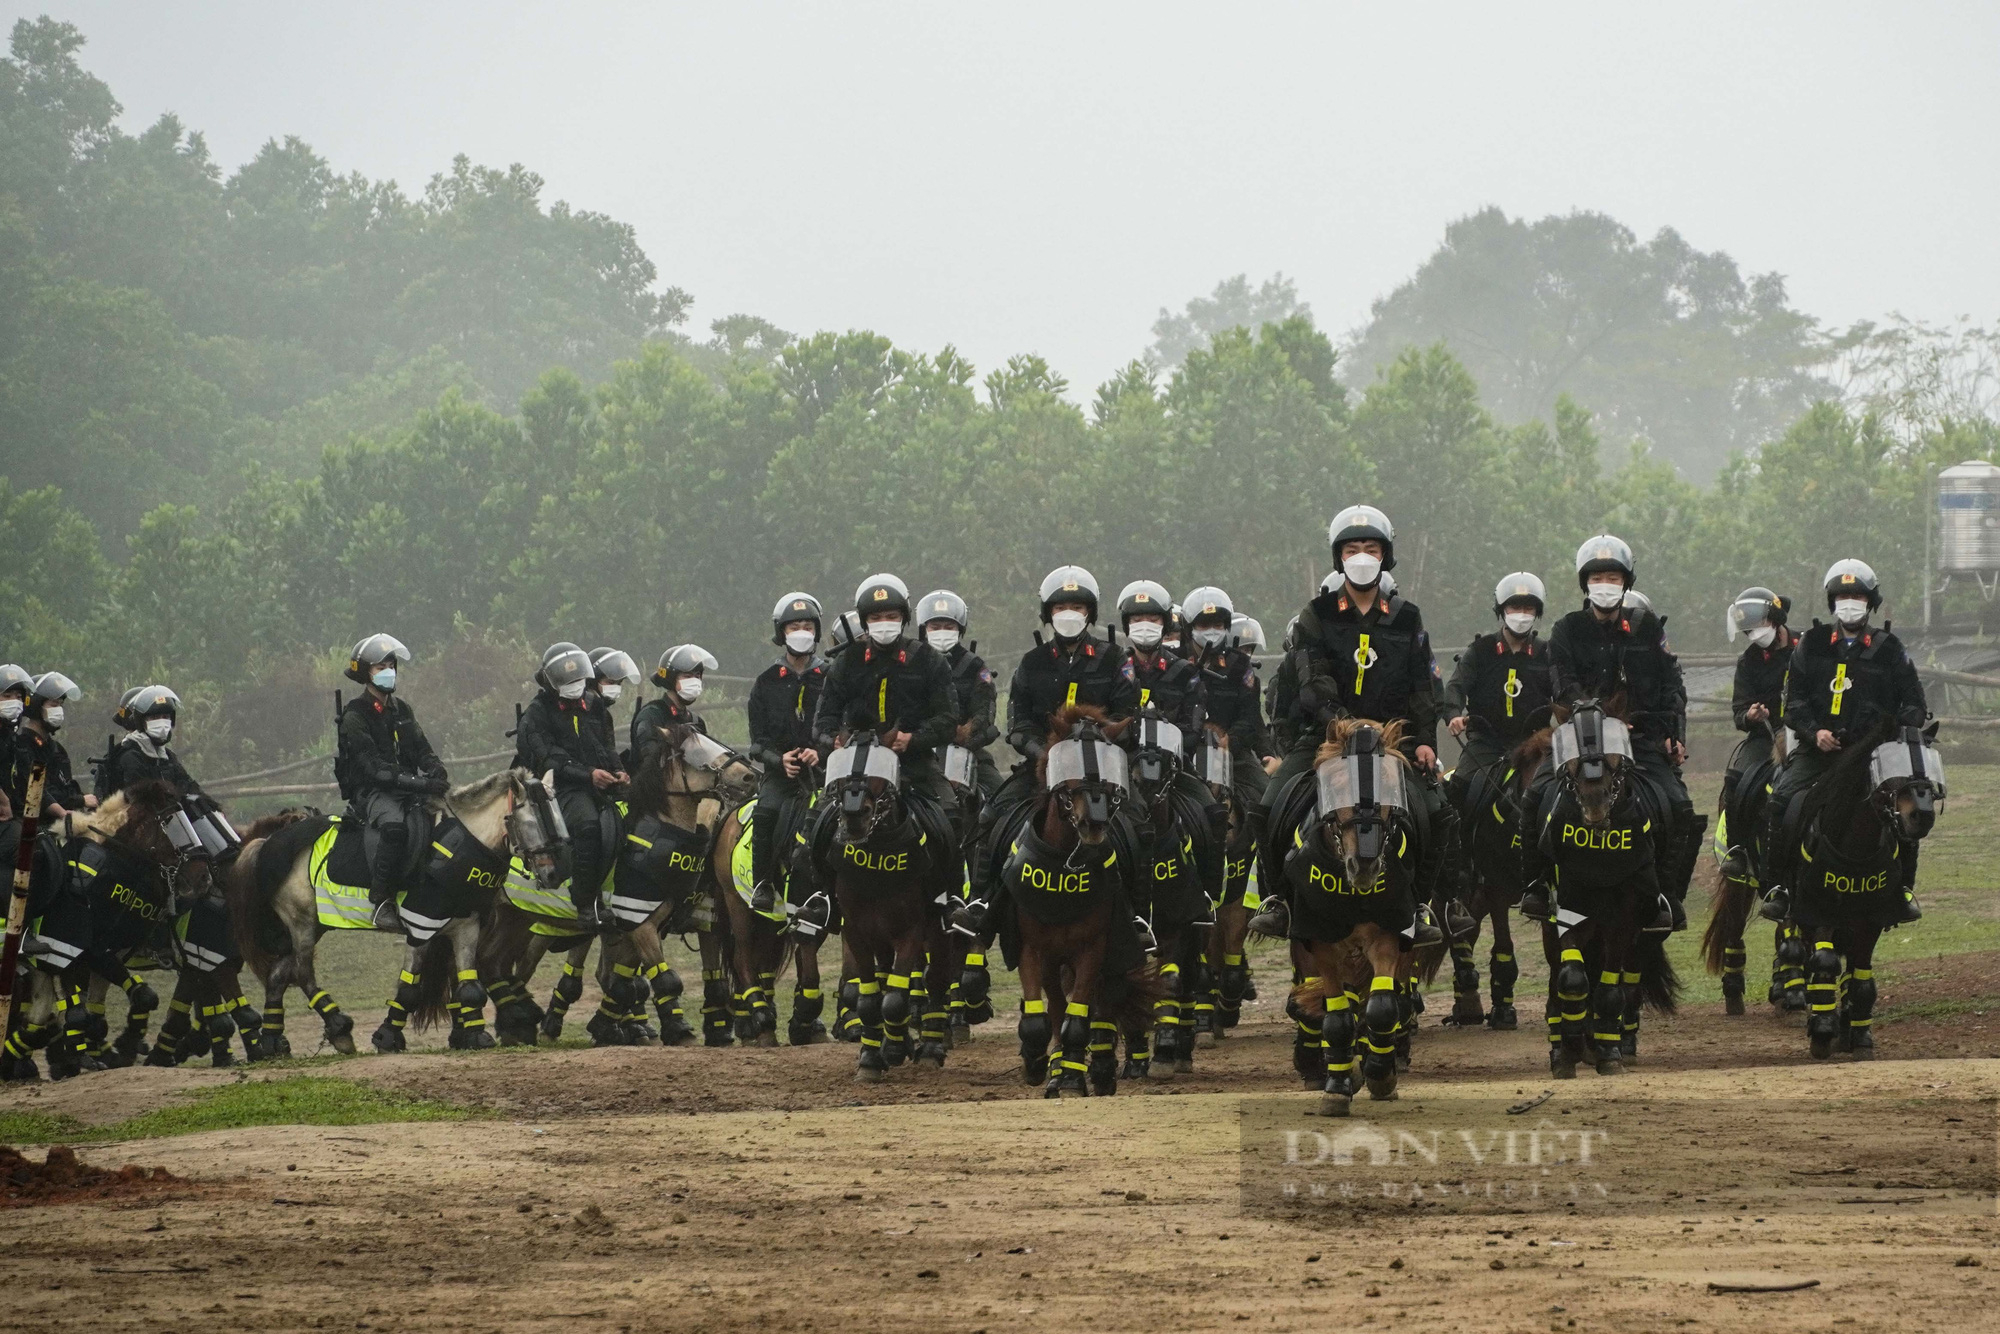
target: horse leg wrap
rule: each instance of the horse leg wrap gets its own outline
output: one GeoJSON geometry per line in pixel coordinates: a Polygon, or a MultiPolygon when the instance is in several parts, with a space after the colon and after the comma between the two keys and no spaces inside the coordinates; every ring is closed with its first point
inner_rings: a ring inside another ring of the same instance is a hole
{"type": "Polygon", "coordinates": [[[83,1022],[87,1049],[93,1056],[101,1056],[109,1046],[109,1029],[103,1000],[85,1002],[83,1022]]]}
{"type": "Polygon", "coordinates": [[[907,974],[887,973],[879,998],[881,1022],[885,1044],[885,1057],[892,1066],[900,1063],[908,1041],[907,1023],[911,1013],[910,979],[907,974]]]}
{"type": "Polygon", "coordinates": [[[1847,980],[1841,995],[1840,1016],[1843,1026],[1843,1046],[1849,1051],[1859,1051],[1865,1056],[1873,1054],[1872,1018],[1877,996],[1877,988],[1871,968],[1856,968],[1847,980]]]}
{"type": "Polygon", "coordinates": [[[858,1011],[859,993],[858,978],[843,978],[836,994],[836,1016],[835,1027],[840,1038],[846,1041],[856,1041],[863,1025],[858,1011]]]}
{"type": "Polygon", "coordinates": [[[961,997],[967,1007],[976,1008],[987,999],[990,989],[990,976],[985,953],[976,950],[967,952],[959,983],[961,997]]]}
{"type": "Polygon", "coordinates": [[[235,1063],[230,1047],[231,1038],[235,1035],[236,1027],[230,1012],[234,1006],[223,1004],[204,1008],[203,1018],[210,1042],[210,1052],[212,1065],[217,1068],[227,1068],[235,1063]]]}
{"type": "Polygon", "coordinates": [[[1180,1028],[1182,1021],[1180,996],[1183,982],[1178,965],[1169,962],[1158,969],[1168,993],[1154,1003],[1155,1034],[1152,1049],[1161,1060],[1171,1060],[1181,1052],[1180,1028]]]}
{"type": "Polygon", "coordinates": [[[1046,1057],[1052,1033],[1052,1025],[1046,1010],[1046,1001],[1023,1001],[1024,1009],[1017,1027],[1022,1058],[1030,1065],[1046,1057]]]}
{"type": "Polygon", "coordinates": [[[1476,997],[1479,989],[1479,975],[1474,959],[1473,944],[1468,941],[1453,942],[1450,949],[1453,966],[1453,988],[1455,995],[1470,995],[1476,997]]]}
{"type": "Polygon", "coordinates": [[[1822,941],[1817,943],[1806,965],[1807,977],[1805,988],[1808,1007],[1808,1032],[1815,1040],[1832,1037],[1837,1024],[1839,957],[1831,942],[1822,941]]]}
{"type": "Polygon", "coordinates": [[[1747,952],[1744,945],[1739,942],[1724,946],[1721,979],[1721,988],[1725,998],[1741,998],[1745,993],[1745,968],[1747,960],[1747,952]]]}
{"type": "Polygon", "coordinates": [[[407,1025],[409,1012],[419,1004],[419,974],[404,969],[399,976],[399,982],[395,994],[388,1003],[388,1013],[385,1024],[398,1030],[404,1029],[407,1025]]]}
{"type": "Polygon", "coordinates": [[[1249,980],[1249,973],[1244,954],[1224,954],[1218,980],[1218,991],[1225,1002],[1240,1002],[1249,980]]]}
{"type": "Polygon", "coordinates": [[[1580,1039],[1584,1033],[1590,990],[1590,982],[1580,949],[1571,948],[1562,950],[1559,966],[1553,978],[1553,987],[1558,1003],[1563,1036],[1580,1039]]]}
{"type": "Polygon", "coordinates": [[[854,1008],[864,1027],[875,1028],[882,1025],[886,1006],[880,983],[873,980],[859,982],[854,1008]]]}
{"type": "Polygon", "coordinates": [[[239,994],[226,1002],[224,1008],[230,1015],[242,1040],[247,1061],[256,1062],[263,1058],[265,1049],[262,1043],[262,1015],[258,1008],[250,1004],[246,997],[239,994]]]}
{"type": "Polygon", "coordinates": [[[168,1005],[167,1012],[152,1049],[148,1054],[145,1064],[149,1066],[172,1066],[178,1062],[180,1045],[191,1025],[191,1007],[187,1001],[176,997],[168,1005]]]}
{"type": "Polygon", "coordinates": [[[729,1046],[733,1041],[730,991],[724,970],[704,970],[702,1017],[703,1043],[708,1046],[729,1046]]]}
{"type": "Polygon", "coordinates": [[[342,1012],[339,1006],[324,989],[315,991],[309,999],[309,1005],[322,1020],[325,1035],[328,1039],[337,1041],[345,1038],[353,1031],[353,1020],[342,1012]]]}
{"type": "Polygon", "coordinates": [[[1513,954],[1496,949],[1489,956],[1489,994],[1494,1009],[1511,1008],[1514,1003],[1514,991],[1519,975],[1519,966],[1513,954]]]}
{"type": "Polygon", "coordinates": [[[1326,998],[1326,1013],[1321,1021],[1319,1035],[1324,1050],[1325,1092],[1338,1095],[1352,1096],[1355,1090],[1354,1071],[1355,1061],[1356,1019],[1346,996],[1342,994],[1326,998]]]}
{"type": "Polygon", "coordinates": [[[1365,1053],[1362,1062],[1362,1074],[1369,1079],[1387,1078],[1395,1072],[1396,1038],[1400,1015],[1395,978],[1387,976],[1378,976],[1373,979],[1366,1003],[1361,1010],[1363,1028],[1362,1043],[1365,1053]]]}
{"type": "Polygon", "coordinates": [[[465,969],[457,972],[456,979],[455,999],[459,1007],[460,1022],[463,1027],[485,1027],[485,1010],[488,998],[486,990],[479,981],[479,975],[476,969],[465,969]]]}
{"type": "Polygon", "coordinates": [[[1117,1079],[1116,1054],[1118,1031],[1116,1024],[1106,1020],[1093,1020],[1090,1024],[1088,1047],[1088,1062],[1093,1095],[1108,1096],[1115,1093],[1117,1079]]]}
{"type": "Polygon", "coordinates": [[[1620,971],[1606,970],[1600,974],[1592,995],[1592,1008],[1594,1019],[1592,1036],[1599,1049],[1600,1059],[1615,1052],[1622,1040],[1622,1025],[1624,1002],[1620,971]]]}
{"type": "Polygon", "coordinates": [[[1623,1005],[1621,1050],[1627,1058],[1636,1058],[1640,1015],[1643,997],[1641,989],[1641,975],[1633,970],[1622,974],[1623,1005]]]}
{"type": "Polygon", "coordinates": [[[580,970],[576,964],[565,961],[561,974],[552,992],[547,1012],[559,1019],[582,996],[583,980],[580,970]]]}
{"type": "Polygon", "coordinates": [[[775,1001],[776,974],[772,972],[760,972],[752,1001],[753,1018],[760,1033],[774,1033],[777,1025],[777,1015],[775,1001]]]}
{"type": "Polygon", "coordinates": [[[654,999],[676,1000],[683,994],[684,984],[678,973],[663,962],[652,967],[648,974],[654,999]]]}
{"type": "Polygon", "coordinates": [[[1087,1060],[1090,1031],[1089,1007],[1081,1002],[1072,1001],[1067,1003],[1060,1035],[1061,1053],[1059,1063],[1064,1076],[1085,1074],[1088,1068],[1087,1060]]]}
{"type": "Polygon", "coordinates": [[[795,989],[793,1008],[788,1028],[788,1035],[793,1045],[807,1045],[821,1032],[819,1021],[824,1009],[824,998],[821,989],[801,986],[795,989]]]}

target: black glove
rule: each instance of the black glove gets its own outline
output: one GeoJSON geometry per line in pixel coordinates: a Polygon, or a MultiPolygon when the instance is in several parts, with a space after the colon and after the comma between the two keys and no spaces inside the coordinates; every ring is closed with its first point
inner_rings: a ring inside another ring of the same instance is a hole
{"type": "Polygon", "coordinates": [[[437,772],[421,779],[421,791],[432,796],[443,796],[448,793],[450,786],[447,775],[441,772],[437,772]]]}

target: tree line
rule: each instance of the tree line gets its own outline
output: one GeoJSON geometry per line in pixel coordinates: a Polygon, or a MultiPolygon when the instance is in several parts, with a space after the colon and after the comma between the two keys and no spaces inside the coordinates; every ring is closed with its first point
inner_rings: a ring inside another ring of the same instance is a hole
{"type": "MultiPolygon", "coordinates": [[[[1156,325],[1157,344],[1084,398],[1037,356],[981,371],[953,349],[908,350],[865,330],[796,337],[750,315],[716,320],[703,344],[678,332],[690,298],[667,289],[622,224],[540,201],[533,173],[456,165],[417,198],[331,169],[296,140],[273,144],[227,181],[171,117],[136,138],[115,128],[116,102],[78,66],[75,30],[45,21],[19,23],[0,73],[0,570],[0,656],[69,672],[90,692],[81,716],[102,718],[125,686],[163,679],[184,697],[197,773],[253,768],[325,746],[330,691],[348,644],[383,629],[412,645],[426,722],[447,750],[492,751],[544,643],[617,644],[648,664],[670,643],[698,640],[745,677],[767,661],[770,604],[796,586],[837,607],[875,569],[965,595],[986,646],[1025,647],[1041,574],[1067,560],[1095,570],[1109,598],[1129,578],[1222,585],[1277,638],[1329,568],[1324,524],[1345,503],[1378,503],[1399,525],[1397,578],[1425,611],[1442,659],[1489,623],[1493,582],[1518,567],[1541,574],[1558,612],[1575,601],[1571,553],[1587,534],[1623,534],[1678,647],[1719,648],[1721,608],[1745,583],[1766,583],[1815,607],[1819,572],[1838,555],[1870,560],[1904,623],[1920,605],[1926,468],[1996,453],[1994,418],[1940,371],[1939,340],[1907,325],[1824,340],[1786,315],[1781,293],[1681,248],[1571,227],[1708,301],[1641,292],[1659,327],[1720,311],[1682,334],[1714,371],[1700,399],[1712,417],[1728,384],[1757,381],[1756,412],[1786,414],[1731,445],[1705,485],[1635,438],[1637,370],[1598,374],[1599,402],[1492,365],[1410,312],[1438,310],[1430,265],[1350,349],[1339,349],[1283,283],[1231,281],[1156,325]],[[1844,395],[1823,368],[1846,356],[1872,391],[1844,395]],[[1742,340],[1768,348],[1782,325],[1797,346],[1756,362],[1742,340]],[[1777,373],[1778,365],[1822,367],[1811,386],[1777,373]]],[[[1487,250],[1534,248],[1488,218],[1487,250]]]]}

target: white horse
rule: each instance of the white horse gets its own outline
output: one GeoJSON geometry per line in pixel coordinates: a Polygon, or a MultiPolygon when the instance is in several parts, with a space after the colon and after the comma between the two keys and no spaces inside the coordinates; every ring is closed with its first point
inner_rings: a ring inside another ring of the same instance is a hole
{"type": "MultiPolygon", "coordinates": [[[[565,840],[560,818],[540,781],[523,769],[494,772],[428,803],[438,824],[416,886],[395,911],[378,910],[371,927],[405,935],[408,945],[395,999],[372,1040],[378,1052],[404,1051],[403,1029],[410,1020],[423,1028],[450,1009],[453,1048],[483,1048],[495,1045],[485,1026],[486,997],[475,968],[481,918],[503,881],[509,858],[519,857],[545,889],[561,883],[560,854],[565,840]],[[433,873],[441,871],[457,880],[454,889],[439,892],[433,873]],[[461,840],[448,821],[464,828],[461,840]],[[455,855],[444,843],[458,842],[455,855]]],[[[322,816],[298,822],[247,846],[233,867],[227,885],[239,948],[267,989],[262,1040],[266,1055],[288,1054],[282,1030],[285,991],[297,985],[324,1023],[326,1039],[341,1053],[354,1054],[353,1021],[316,982],[315,947],[328,928],[322,924],[310,865],[315,846],[333,822],[322,816]]]]}

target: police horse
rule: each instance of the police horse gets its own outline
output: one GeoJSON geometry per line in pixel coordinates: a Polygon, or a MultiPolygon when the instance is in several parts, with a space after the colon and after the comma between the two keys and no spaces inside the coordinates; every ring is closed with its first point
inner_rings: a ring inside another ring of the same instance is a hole
{"type": "MultiPolygon", "coordinates": [[[[1711,915],[1702,940],[1703,960],[1709,972],[1720,976],[1727,1015],[1745,1014],[1745,930],[1761,887],[1756,878],[1755,834],[1762,828],[1769,787],[1785,758],[1791,732],[1767,721],[1761,725],[1772,732],[1771,755],[1742,771],[1719,798],[1714,844],[1719,869],[1711,899],[1711,915]],[[1727,866],[1730,846],[1741,845],[1748,853],[1740,874],[1730,875],[1727,866]]],[[[1772,973],[1767,1000],[1787,1012],[1803,1011],[1806,1007],[1804,974],[1805,950],[1798,925],[1788,920],[1775,926],[1772,973]]]]}
{"type": "MultiPolygon", "coordinates": [[[[690,1045],[696,1036],[680,1012],[681,978],[665,963],[663,941],[673,922],[691,918],[695,901],[703,896],[721,810],[755,782],[755,769],[738,754],[684,723],[660,729],[664,740],[632,778],[624,809],[622,841],[603,889],[609,916],[619,929],[605,933],[596,971],[602,999],[586,1029],[596,1046],[643,1045],[653,1040],[643,1020],[649,996],[658,1017],[658,1040],[669,1046],[690,1045]]],[[[566,882],[546,887],[519,857],[509,868],[504,894],[494,898],[478,953],[479,973],[495,1002],[495,1029],[503,1045],[527,1045],[561,1036],[567,1012],[580,997],[594,936],[580,931],[566,882]],[[546,1010],[535,1002],[529,989],[540,963],[551,949],[567,955],[546,1010]]]]}
{"type": "MultiPolygon", "coordinates": [[[[1323,1071],[1321,1114],[1345,1117],[1360,1085],[1376,1100],[1397,1097],[1399,1040],[1405,1039],[1410,1020],[1406,995],[1415,964],[1418,852],[1412,803],[1416,779],[1399,748],[1404,724],[1342,718],[1331,721],[1312,770],[1279,794],[1269,832],[1275,848],[1286,849],[1276,861],[1292,890],[1291,932],[1299,980],[1288,1008],[1301,1029],[1294,1064],[1309,1084],[1323,1071]],[[1307,1034],[1317,1016],[1317,1044],[1307,1034]]],[[[1425,965],[1434,970],[1441,956],[1433,946],[1425,965]]]]}
{"type": "MultiPolygon", "coordinates": [[[[1223,851],[1207,804],[1198,804],[1178,782],[1187,766],[1185,740],[1178,727],[1147,708],[1128,726],[1128,737],[1134,742],[1129,767],[1133,800],[1124,805],[1138,835],[1136,908],[1151,926],[1164,994],[1155,1004],[1155,1023],[1150,1045],[1129,1046],[1121,1077],[1167,1078],[1193,1072],[1198,1026],[1204,1030],[1215,1011],[1207,960],[1216,902],[1222,895],[1223,851]]],[[[1208,796],[1205,783],[1194,790],[1208,796]]]]}
{"type": "Polygon", "coordinates": [[[941,1069],[948,1051],[948,990],[963,964],[963,947],[948,940],[941,921],[944,908],[963,882],[963,864],[950,827],[932,828],[917,817],[900,789],[901,757],[867,731],[850,735],[826,757],[825,783],[807,852],[822,883],[831,883],[841,925],[843,1002],[859,1021],[856,1080],[876,1083],[907,1060],[941,1069]],[[908,1027],[917,1021],[917,1041],[912,1049],[908,1027]]]}
{"type": "Polygon", "coordinates": [[[1877,992],[1871,957],[1883,931],[1894,924],[1914,881],[1917,846],[1930,832],[1946,795],[1943,762],[1924,731],[1886,720],[1862,743],[1849,745],[1783,820],[1784,845],[1793,855],[1791,906],[1787,922],[1811,948],[1803,956],[1809,1049],[1814,1059],[1827,1060],[1836,1049],[1863,1060],[1874,1058],[1872,1024],[1877,992]]]}
{"type": "Polygon", "coordinates": [[[1549,748],[1546,724],[1491,766],[1476,769],[1468,776],[1460,819],[1467,876],[1461,901],[1474,924],[1471,935],[1453,940],[1449,948],[1453,966],[1454,1007],[1443,1023],[1455,1027],[1485,1026],[1496,1031],[1513,1031],[1519,1026],[1514,991],[1520,972],[1509,914],[1524,894],[1521,851],[1531,784],[1549,748]],[[1488,1005],[1482,1009],[1475,951],[1481,930],[1490,921],[1493,941],[1488,959],[1488,1005]]]}
{"type": "Polygon", "coordinates": [[[1256,856],[1256,833],[1250,810],[1236,789],[1230,737],[1226,730],[1209,722],[1201,727],[1202,748],[1197,772],[1222,810],[1222,892],[1213,912],[1213,924],[1200,930],[1203,987],[1196,992],[1195,1023],[1197,1035],[1217,1042],[1240,1021],[1241,1003],[1251,995],[1251,979],[1244,951],[1251,911],[1246,902],[1251,867],[1256,856]]]}
{"type": "Polygon", "coordinates": [[[1114,1094],[1117,1084],[1116,1045],[1122,1032],[1128,1051],[1144,1048],[1155,1007],[1167,994],[1159,968],[1147,958],[1135,923],[1134,902],[1139,857],[1120,811],[1131,789],[1127,755],[1113,744],[1132,723],[1109,724],[1100,710],[1076,704],[1056,712],[1037,766],[1038,795],[1003,827],[990,854],[999,864],[999,937],[1005,961],[1019,973],[1023,1012],[1018,1026],[1024,1083],[1043,1084],[1045,1098],[1114,1094]],[[1050,1040],[1059,1046],[1052,1066],[1050,1040]]]}
{"type": "Polygon", "coordinates": [[[4,1043],[4,1079],[28,1081],[40,1078],[33,1052],[48,1047],[52,1079],[105,1068],[88,1051],[90,1029],[84,994],[93,973],[125,986],[136,1010],[150,1009],[157,998],[123,966],[131,952],[150,945],[183,904],[207,892],[210,857],[171,785],[149,780],[116,793],[94,812],[69,814],[63,832],[46,831],[32,851],[28,933],[21,954],[26,986],[24,1013],[4,1043]]]}
{"type": "Polygon", "coordinates": [[[560,815],[542,782],[522,769],[499,771],[427,802],[436,825],[411,887],[398,903],[369,905],[362,828],[357,820],[319,816],[296,822],[245,848],[232,868],[227,887],[238,948],[266,988],[262,1045],[266,1056],[290,1053],[283,1031],[285,992],[296,985],[322,1020],[326,1039],[342,1054],[354,1054],[353,1021],[316,981],[315,952],[320,939],[333,928],[376,929],[404,934],[408,946],[396,993],[372,1041],[379,1052],[404,1051],[406,1024],[424,1027],[450,1011],[452,1048],[475,1049],[495,1045],[485,1026],[486,995],[475,966],[481,920],[505,878],[510,857],[520,857],[546,889],[558,885],[566,852],[560,815]]]}
{"type": "Polygon", "coordinates": [[[1547,734],[1548,760],[1529,832],[1541,863],[1551,868],[1552,917],[1542,925],[1543,949],[1550,971],[1547,1023],[1552,1076],[1573,1079],[1579,1062],[1589,1058],[1600,1075],[1615,1075],[1636,1061],[1641,1004],[1671,1014],[1680,988],[1659,934],[1643,929],[1661,897],[1654,831],[1669,815],[1636,770],[1629,727],[1618,717],[1622,696],[1608,701],[1583,700],[1547,734]]]}

